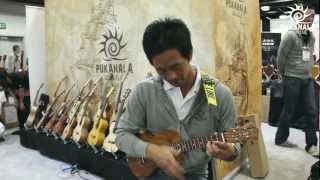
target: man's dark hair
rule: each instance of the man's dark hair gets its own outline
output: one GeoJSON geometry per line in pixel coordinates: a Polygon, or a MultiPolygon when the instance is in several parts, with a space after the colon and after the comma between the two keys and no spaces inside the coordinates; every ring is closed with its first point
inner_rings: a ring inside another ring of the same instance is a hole
{"type": "Polygon", "coordinates": [[[15,45],[12,47],[13,51],[16,51],[19,47],[19,45],[15,45]]]}
{"type": "Polygon", "coordinates": [[[143,38],[143,48],[146,55],[150,63],[152,64],[152,58],[157,55],[167,50],[172,49],[177,49],[181,53],[182,57],[189,59],[189,56],[193,49],[191,41],[191,35],[189,30],[183,21],[179,19],[166,17],[165,19],[160,19],[155,21],[148,25],[144,33],[143,38]]]}

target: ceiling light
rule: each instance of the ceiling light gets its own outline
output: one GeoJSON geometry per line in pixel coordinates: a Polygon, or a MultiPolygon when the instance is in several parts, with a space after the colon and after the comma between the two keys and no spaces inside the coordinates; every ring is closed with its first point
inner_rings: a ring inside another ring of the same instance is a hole
{"type": "Polygon", "coordinates": [[[269,11],[270,10],[270,6],[261,6],[261,10],[264,11],[269,11]]]}
{"type": "Polygon", "coordinates": [[[281,15],[280,14],[279,19],[287,19],[291,16],[285,15],[281,15]]]}

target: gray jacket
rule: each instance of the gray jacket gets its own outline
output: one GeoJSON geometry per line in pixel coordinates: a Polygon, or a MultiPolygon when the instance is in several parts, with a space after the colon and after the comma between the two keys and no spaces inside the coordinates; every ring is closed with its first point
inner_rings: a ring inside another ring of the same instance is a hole
{"type": "Polygon", "coordinates": [[[286,76],[299,78],[302,79],[307,79],[312,77],[311,70],[312,66],[314,62],[312,57],[314,50],[315,37],[314,36],[311,31],[311,36],[309,41],[307,45],[303,45],[301,34],[300,34],[295,30],[289,30],[286,35],[285,34],[283,38],[281,41],[280,46],[278,50],[278,55],[277,60],[280,73],[282,77],[286,76]],[[302,48],[303,46],[307,46],[310,50],[310,60],[308,61],[303,61],[302,58],[302,48]]]}
{"type": "MultiPolygon", "coordinates": [[[[137,138],[134,134],[138,133],[141,130],[146,129],[152,132],[157,132],[172,129],[180,133],[181,139],[188,139],[191,137],[206,136],[211,135],[215,132],[221,132],[224,130],[235,126],[235,119],[236,117],[232,93],[228,88],[217,80],[215,80],[217,101],[218,105],[213,107],[208,105],[202,84],[200,90],[197,95],[194,103],[188,115],[183,120],[179,120],[173,104],[163,88],[163,81],[158,77],[151,78],[138,84],[130,96],[128,100],[125,112],[122,115],[119,121],[116,132],[116,143],[120,149],[129,155],[140,157],[145,157],[145,151],[147,143],[137,138]]],[[[194,174],[196,175],[207,174],[207,164],[211,159],[206,153],[206,149],[199,149],[185,154],[185,159],[184,164],[187,174],[194,174]]]]}

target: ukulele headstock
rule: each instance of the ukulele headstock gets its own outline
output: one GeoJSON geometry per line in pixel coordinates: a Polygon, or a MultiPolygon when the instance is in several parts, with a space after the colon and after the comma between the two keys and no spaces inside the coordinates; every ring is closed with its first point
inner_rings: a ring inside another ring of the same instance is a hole
{"type": "Polygon", "coordinates": [[[130,94],[132,90],[130,89],[126,89],[123,95],[121,102],[123,102],[127,99],[130,94]]]}
{"type": "Polygon", "coordinates": [[[250,140],[254,140],[258,138],[258,128],[256,128],[254,124],[250,123],[245,125],[233,128],[227,130],[223,133],[224,135],[224,137],[227,141],[232,143],[239,142],[241,143],[250,140]]]}

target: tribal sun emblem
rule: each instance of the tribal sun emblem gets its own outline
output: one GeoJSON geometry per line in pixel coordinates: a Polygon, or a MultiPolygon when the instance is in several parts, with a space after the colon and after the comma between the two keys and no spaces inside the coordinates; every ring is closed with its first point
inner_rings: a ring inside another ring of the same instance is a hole
{"type": "Polygon", "coordinates": [[[296,23],[300,23],[303,22],[305,18],[306,18],[311,15],[309,14],[307,14],[308,8],[308,6],[305,10],[302,5],[299,5],[295,4],[295,8],[291,7],[288,7],[292,10],[290,12],[290,16],[296,23]]]}
{"type": "Polygon", "coordinates": [[[122,44],[123,34],[122,32],[119,38],[117,30],[115,30],[115,34],[113,34],[109,29],[108,32],[102,36],[106,39],[102,42],[99,43],[103,45],[103,48],[98,52],[101,53],[103,52],[105,55],[105,61],[113,61],[111,60],[121,61],[125,60],[128,58],[120,57],[119,57],[121,50],[128,44],[126,43],[122,44]]]}

